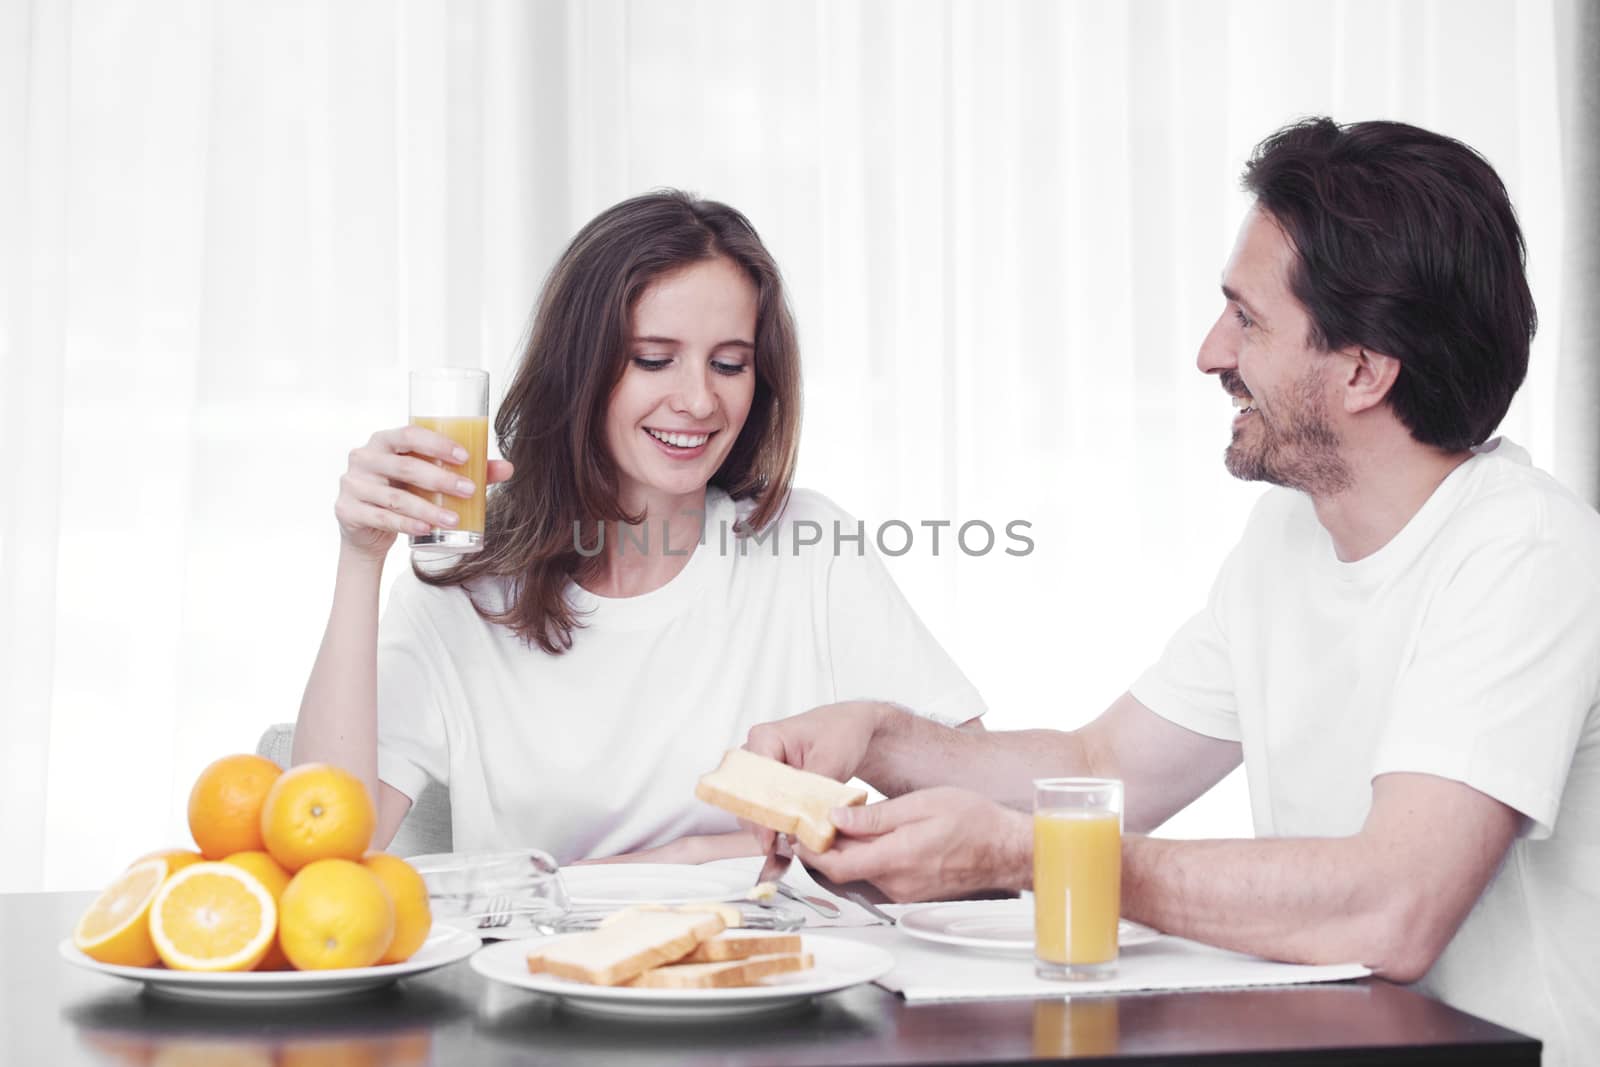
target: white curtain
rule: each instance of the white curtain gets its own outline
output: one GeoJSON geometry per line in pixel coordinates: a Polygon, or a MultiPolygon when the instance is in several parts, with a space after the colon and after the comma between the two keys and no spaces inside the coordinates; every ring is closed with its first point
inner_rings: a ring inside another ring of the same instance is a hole
{"type": "MultiPolygon", "coordinates": [[[[1505,427],[1560,474],[1554,402],[1564,190],[1551,0],[1086,3],[905,0],[901,2],[246,0],[12,0],[0,6],[0,675],[0,890],[93,886],[142,850],[183,842],[186,789],[209,758],[252,747],[263,726],[293,718],[324,619],[337,540],[330,508],[347,449],[402,417],[408,366],[481,364],[503,383],[542,276],[569,235],[600,208],[653,186],[682,186],[737,205],[753,219],[785,269],[802,330],[808,391],[801,480],[874,524],[900,518],[919,536],[891,566],[916,606],[989,699],[992,727],[1082,724],[1118,694],[1201,599],[1257,488],[1231,482],[1219,462],[1231,412],[1220,389],[1193,369],[1193,352],[1218,308],[1217,277],[1244,204],[1236,175],[1255,140],[1302,114],[1406,119],[1453,134],[1482,149],[1509,183],[1529,237],[1530,272],[1544,323],[1531,376],[1505,427]],[[935,557],[924,520],[1031,522],[1032,555],[963,556],[946,529],[935,557]]],[[[1237,781],[1179,820],[1177,833],[1248,832],[1237,781]]]]}
{"type": "Polygon", "coordinates": [[[1563,219],[1565,242],[1562,285],[1569,298],[1561,302],[1561,337],[1556,384],[1555,449],[1566,482],[1592,504],[1600,506],[1600,205],[1594,192],[1600,185],[1600,4],[1590,0],[1556,0],[1555,15],[1565,187],[1572,190],[1563,219]]]}

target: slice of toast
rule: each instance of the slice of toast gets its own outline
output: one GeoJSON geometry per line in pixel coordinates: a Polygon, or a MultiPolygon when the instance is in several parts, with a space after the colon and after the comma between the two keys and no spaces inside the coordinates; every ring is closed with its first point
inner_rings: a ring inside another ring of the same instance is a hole
{"type": "Polygon", "coordinates": [[[706,963],[749,958],[755,956],[779,954],[798,954],[801,950],[801,936],[796,934],[772,934],[764,935],[731,937],[721,936],[704,941],[679,960],[678,964],[706,963]]]}
{"type": "Polygon", "coordinates": [[[547,973],[580,982],[599,985],[617,985],[655,967],[674,962],[692,951],[700,942],[720,934],[726,927],[722,918],[714,913],[657,912],[638,910],[629,913],[610,925],[576,934],[528,953],[527,962],[530,973],[547,973]]]}
{"type": "Polygon", "coordinates": [[[865,804],[867,791],[852,787],[818,774],[803,771],[742,749],[728,750],[719,768],[702,776],[695,789],[695,797],[774,831],[792,835],[813,851],[820,852],[831,848],[836,830],[828,814],[834,807],[865,804]]]}
{"type": "Polygon", "coordinates": [[[716,962],[668,965],[648,971],[626,983],[631,987],[666,989],[726,988],[755,985],[771,975],[808,970],[815,964],[810,954],[787,953],[716,962]]]}

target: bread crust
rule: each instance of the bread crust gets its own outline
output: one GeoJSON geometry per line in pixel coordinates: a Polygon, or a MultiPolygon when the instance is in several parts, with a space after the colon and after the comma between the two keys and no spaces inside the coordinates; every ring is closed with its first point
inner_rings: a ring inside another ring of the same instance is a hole
{"type": "Polygon", "coordinates": [[[529,953],[526,962],[530,973],[546,973],[582,983],[609,986],[621,984],[651,969],[675,962],[689,953],[701,942],[719,934],[726,928],[722,918],[714,913],[682,913],[670,914],[641,912],[611,926],[575,935],[529,953]],[[608,950],[609,943],[636,936],[638,948],[624,956],[609,956],[602,962],[596,962],[593,957],[608,950]]]}
{"type": "Polygon", "coordinates": [[[800,934],[773,934],[768,935],[729,937],[720,936],[702,942],[677,962],[683,964],[718,962],[767,955],[800,953],[802,946],[800,934]]]}
{"type": "Polygon", "coordinates": [[[672,965],[649,971],[626,983],[631,987],[670,989],[727,988],[756,985],[768,976],[811,969],[815,961],[810,954],[789,953],[750,957],[745,959],[709,963],[672,965]]]}
{"type": "Polygon", "coordinates": [[[820,775],[802,771],[738,748],[727,753],[718,768],[700,778],[694,791],[697,798],[748,821],[793,837],[816,853],[831,849],[837,830],[826,814],[833,807],[865,804],[867,791],[853,788],[820,775]],[[758,766],[766,779],[753,783],[740,780],[738,767],[747,775],[758,766]],[[802,803],[792,802],[795,795],[802,797],[802,803]]]}

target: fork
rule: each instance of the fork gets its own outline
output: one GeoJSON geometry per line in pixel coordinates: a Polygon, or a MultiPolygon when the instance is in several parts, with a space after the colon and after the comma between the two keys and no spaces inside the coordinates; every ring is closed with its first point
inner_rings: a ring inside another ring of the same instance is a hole
{"type": "Polygon", "coordinates": [[[485,913],[478,921],[478,929],[502,928],[510,924],[513,917],[513,909],[511,897],[501,893],[491,898],[485,913]]]}

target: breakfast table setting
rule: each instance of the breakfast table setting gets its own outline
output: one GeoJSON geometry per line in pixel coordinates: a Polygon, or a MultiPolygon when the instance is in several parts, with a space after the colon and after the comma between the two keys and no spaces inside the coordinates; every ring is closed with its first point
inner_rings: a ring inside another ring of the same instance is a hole
{"type": "Polygon", "coordinates": [[[539,886],[467,903],[448,880],[472,864],[445,856],[412,858],[433,893],[434,921],[426,941],[408,960],[385,967],[208,975],[101,965],[62,939],[94,896],[80,892],[0,895],[0,1062],[7,1064],[368,1064],[675,1063],[854,1064],[1071,1062],[1537,1064],[1540,1042],[1368,974],[1358,965],[1306,967],[1255,959],[1122,922],[1117,967],[1108,977],[1064,983],[1034,973],[1032,903],[1024,898],[891,905],[839,894],[794,863],[775,894],[751,892],[763,863],[758,856],[700,865],[606,864],[540,868],[539,886]],[[733,935],[798,937],[809,967],[736,988],[641,988],[590,985],[531,970],[529,959],[551,943],[604,924],[607,914],[712,901],[735,910],[733,935]]]}

